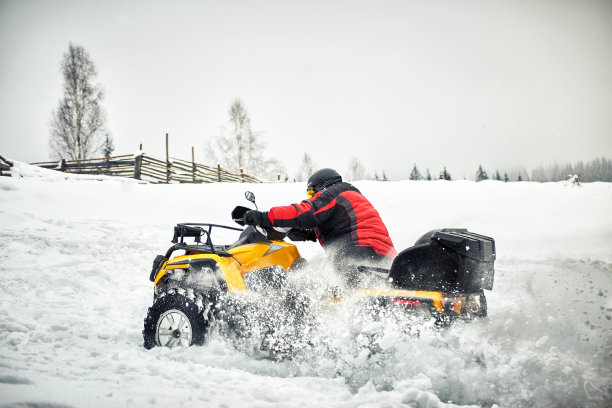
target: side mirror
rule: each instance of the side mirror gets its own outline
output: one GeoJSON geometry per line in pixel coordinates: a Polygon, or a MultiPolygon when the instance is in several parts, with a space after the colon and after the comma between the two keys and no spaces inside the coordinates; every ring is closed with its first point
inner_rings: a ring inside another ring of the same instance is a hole
{"type": "Polygon", "coordinates": [[[255,201],[255,195],[251,191],[247,191],[246,193],[245,191],[245,197],[246,199],[254,204],[256,209],[258,209],[257,205],[255,201]]]}
{"type": "Polygon", "coordinates": [[[251,191],[247,191],[246,193],[245,191],[245,198],[249,201],[253,203],[255,203],[255,195],[251,191]]]}

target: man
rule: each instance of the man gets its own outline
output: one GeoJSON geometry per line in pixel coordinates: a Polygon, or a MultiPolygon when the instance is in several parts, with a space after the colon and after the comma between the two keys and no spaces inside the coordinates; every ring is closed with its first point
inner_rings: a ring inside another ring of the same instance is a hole
{"type": "Polygon", "coordinates": [[[313,173],[307,182],[307,192],[308,198],[300,203],[272,208],[266,212],[252,210],[247,212],[244,217],[245,224],[269,227],[292,227],[304,230],[288,236],[294,240],[318,240],[330,256],[336,268],[347,273],[355,265],[388,266],[397,254],[387,230],[378,212],[357,188],[346,182],[342,182],[342,178],[334,169],[324,168],[313,173]]]}

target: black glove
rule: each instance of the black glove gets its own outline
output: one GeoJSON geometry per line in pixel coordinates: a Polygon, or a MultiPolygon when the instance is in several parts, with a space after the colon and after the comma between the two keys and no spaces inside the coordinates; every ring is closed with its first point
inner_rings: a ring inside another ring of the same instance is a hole
{"type": "Polygon", "coordinates": [[[316,235],[313,230],[307,229],[299,229],[293,228],[289,233],[288,235],[287,235],[290,240],[295,241],[316,241],[316,235]]]}
{"type": "Polygon", "coordinates": [[[263,217],[263,213],[255,210],[249,210],[244,214],[244,218],[243,218],[245,226],[246,225],[261,225],[262,223],[263,217]]]}

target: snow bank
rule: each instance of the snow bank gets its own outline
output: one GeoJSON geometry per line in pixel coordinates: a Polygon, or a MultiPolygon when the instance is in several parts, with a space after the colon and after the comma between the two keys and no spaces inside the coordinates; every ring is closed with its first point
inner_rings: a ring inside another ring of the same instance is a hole
{"type": "MultiPolygon", "coordinates": [[[[372,407],[387,406],[438,407],[473,406],[603,406],[611,402],[612,308],[612,184],[592,183],[582,185],[453,181],[417,182],[361,182],[355,183],[377,206],[398,249],[412,245],[420,235],[434,228],[461,227],[496,238],[498,256],[494,290],[487,293],[490,318],[471,324],[458,324],[443,332],[424,330],[417,336],[403,333],[403,326],[391,320],[378,325],[354,322],[346,305],[321,316],[316,346],[290,360],[275,362],[234,347],[222,338],[214,338],[205,346],[179,350],[142,348],[142,321],[153,298],[148,275],[153,257],[168,248],[173,225],[181,221],[231,224],[229,213],[234,204],[246,205],[243,194],[247,188],[255,192],[260,209],[293,202],[305,196],[303,184],[245,184],[153,185],[125,179],[69,175],[16,162],[12,178],[0,178],[0,406],[24,403],[95,407],[118,406],[372,407]]],[[[316,243],[299,245],[303,255],[316,261],[323,257],[316,243]]],[[[326,280],[325,269],[311,279],[326,280]]]]}

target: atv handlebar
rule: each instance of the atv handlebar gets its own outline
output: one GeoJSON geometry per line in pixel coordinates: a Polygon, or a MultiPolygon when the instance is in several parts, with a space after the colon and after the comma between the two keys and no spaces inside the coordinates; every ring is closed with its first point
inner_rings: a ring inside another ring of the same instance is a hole
{"type": "MultiPolygon", "coordinates": [[[[257,226],[256,228],[263,235],[272,240],[282,240],[288,236],[293,241],[313,240],[309,238],[301,239],[295,239],[295,237],[305,236],[309,235],[310,230],[302,230],[290,227],[271,227],[257,226]]],[[[238,224],[238,225],[245,226],[244,219],[244,214],[252,209],[242,206],[236,206],[231,213],[232,220],[238,224]]]]}

